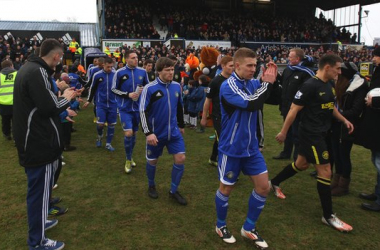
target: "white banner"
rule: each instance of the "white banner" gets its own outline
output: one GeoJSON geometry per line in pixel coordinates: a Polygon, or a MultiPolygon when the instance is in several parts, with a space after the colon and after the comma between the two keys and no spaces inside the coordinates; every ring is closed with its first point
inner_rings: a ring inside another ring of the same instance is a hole
{"type": "Polygon", "coordinates": [[[344,48],[347,50],[351,51],[356,50],[358,51],[362,49],[363,47],[363,45],[357,44],[346,44],[342,46],[346,47],[344,48]]]}
{"type": "Polygon", "coordinates": [[[164,42],[164,45],[168,48],[170,48],[170,40],[166,40],[168,41],[164,42]]]}
{"type": "Polygon", "coordinates": [[[186,40],[185,43],[186,47],[190,47],[189,46],[192,48],[195,47],[195,49],[201,48],[205,46],[209,46],[216,47],[216,46],[226,48],[230,48],[231,46],[231,42],[229,41],[217,41],[199,40],[186,40]]]}
{"type": "Polygon", "coordinates": [[[132,48],[134,44],[137,48],[138,47],[142,45],[142,41],[137,41],[139,40],[134,41],[128,40],[130,41],[111,40],[103,40],[102,43],[102,51],[104,51],[106,46],[108,46],[111,53],[113,53],[117,48],[124,47],[122,46],[126,44],[126,45],[131,47],[132,48]]]}

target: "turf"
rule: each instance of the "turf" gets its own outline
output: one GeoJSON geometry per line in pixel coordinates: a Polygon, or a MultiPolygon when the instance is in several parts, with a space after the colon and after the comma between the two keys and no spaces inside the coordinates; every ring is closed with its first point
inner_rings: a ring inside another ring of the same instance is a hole
{"type": "MultiPolygon", "coordinates": [[[[63,169],[58,183],[59,187],[52,194],[63,199],[60,205],[69,207],[68,213],[59,217],[59,225],[46,233],[48,237],[65,242],[67,249],[230,249],[252,249],[252,243],[241,238],[239,232],[246,215],[248,199],[253,186],[247,177],[241,176],[229,200],[228,227],[238,240],[234,245],[228,245],[218,238],[214,231],[215,219],[214,196],[219,184],[217,174],[217,169],[207,164],[213,142],[207,138],[212,134],[212,128],[207,128],[205,133],[199,134],[192,130],[187,129],[185,134],[186,154],[185,172],[179,190],[188,199],[188,207],[181,206],[169,199],[168,195],[173,158],[165,151],[157,166],[156,180],[159,197],[156,201],[147,196],[147,179],[145,173],[145,136],[139,131],[134,156],[137,166],[130,175],[125,174],[124,169],[125,156],[121,126],[117,125],[113,145],[117,150],[111,153],[102,148],[95,148],[96,131],[91,108],[81,111],[74,126],[78,131],[72,134],[72,145],[79,147],[76,151],[64,153],[66,165],[63,169]]],[[[353,169],[350,195],[333,198],[334,211],[341,218],[353,226],[354,230],[346,235],[321,224],[322,213],[316,189],[316,180],[308,175],[313,167],[282,184],[283,191],[287,196],[287,200],[280,200],[270,194],[257,226],[260,233],[272,249],[380,249],[378,238],[378,228],[380,224],[380,213],[367,212],[360,208],[361,201],[357,195],[362,191],[374,191],[376,172],[370,160],[370,151],[355,145],[352,151],[353,169]]],[[[26,176],[23,169],[18,163],[17,153],[13,143],[0,137],[0,249],[26,249],[27,231],[26,200],[26,176]]],[[[264,111],[265,127],[265,147],[263,152],[271,178],[290,161],[276,161],[271,158],[280,152],[282,146],[278,145],[274,138],[283,123],[276,106],[266,106],[264,111]]]]}

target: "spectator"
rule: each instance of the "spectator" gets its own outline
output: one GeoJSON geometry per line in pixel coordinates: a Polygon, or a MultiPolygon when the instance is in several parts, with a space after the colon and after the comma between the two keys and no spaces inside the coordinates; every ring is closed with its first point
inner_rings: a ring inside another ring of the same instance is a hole
{"type": "Polygon", "coordinates": [[[204,100],[205,94],[204,87],[200,86],[199,82],[195,80],[191,80],[190,82],[189,80],[189,88],[188,105],[188,110],[190,118],[191,129],[197,129],[197,119],[200,111],[203,110],[203,104],[202,100],[204,100]]]}
{"type": "Polygon", "coordinates": [[[34,56],[26,66],[21,68],[16,79],[14,94],[14,137],[19,156],[20,164],[25,167],[28,183],[27,201],[29,232],[28,244],[29,248],[42,248],[50,246],[53,249],[63,249],[64,243],[51,240],[45,237],[45,230],[54,226],[59,222],[56,220],[47,220],[49,201],[54,171],[58,166],[58,161],[61,156],[63,147],[63,143],[61,143],[61,135],[57,127],[60,127],[59,114],[69,106],[69,101],[75,97],[76,93],[72,89],[67,89],[59,99],[54,93],[53,84],[50,77],[53,73],[55,68],[60,61],[63,54],[63,49],[57,40],[52,39],[48,39],[42,44],[41,53],[41,57],[34,56]],[[27,126],[34,129],[26,131],[27,126]],[[38,113],[34,111],[38,109],[38,113]]]}
{"type": "MultiPolygon", "coordinates": [[[[374,191],[373,193],[361,193],[359,196],[363,199],[368,200],[373,202],[371,203],[363,203],[362,208],[366,210],[380,212],[380,142],[380,125],[380,97],[376,96],[368,95],[366,102],[366,107],[362,115],[359,128],[356,139],[357,143],[371,150],[371,158],[377,172],[377,180],[374,191]]],[[[371,81],[369,89],[372,90],[376,88],[380,88],[380,47],[377,47],[373,53],[373,61],[376,66],[371,81]]]]}
{"type": "Polygon", "coordinates": [[[0,114],[2,118],[2,132],[4,137],[8,140],[12,140],[11,132],[13,112],[13,96],[14,84],[17,73],[13,66],[12,61],[6,60],[1,63],[0,80],[0,114]]]}
{"type": "MultiPolygon", "coordinates": [[[[304,60],[305,56],[303,50],[299,48],[295,48],[290,50],[289,55],[289,64],[283,72],[281,82],[282,88],[282,92],[280,110],[284,121],[289,111],[294,97],[298,90],[302,87],[303,83],[311,77],[314,76],[314,72],[308,67],[304,66],[305,62],[304,60]]],[[[297,157],[298,151],[298,134],[299,116],[293,123],[287,135],[282,152],[278,155],[273,157],[273,159],[290,159],[293,151],[293,160],[295,161],[297,157]]]]}
{"type": "MultiPolygon", "coordinates": [[[[368,90],[368,85],[366,80],[358,74],[358,69],[353,62],[347,63],[342,64],[341,72],[335,85],[336,99],[336,104],[337,110],[353,124],[356,129],[358,121],[363,111],[365,105],[365,101],[364,99],[368,90]]],[[[353,136],[349,134],[344,124],[338,121],[333,121],[332,126],[332,134],[331,139],[335,165],[336,170],[331,183],[331,192],[333,196],[340,196],[348,194],[352,168],[351,159],[351,151],[353,144],[353,136]]]]}

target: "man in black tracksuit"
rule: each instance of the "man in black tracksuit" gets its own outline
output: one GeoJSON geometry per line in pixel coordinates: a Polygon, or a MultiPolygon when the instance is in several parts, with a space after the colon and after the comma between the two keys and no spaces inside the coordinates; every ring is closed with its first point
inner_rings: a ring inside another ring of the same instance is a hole
{"type": "MultiPolygon", "coordinates": [[[[290,50],[289,57],[289,64],[287,68],[283,71],[281,83],[282,87],[282,92],[280,110],[284,120],[285,120],[296,93],[301,87],[304,82],[314,75],[314,73],[311,69],[307,67],[306,59],[303,50],[299,48],[295,48],[290,50]]],[[[294,144],[294,150],[293,157],[294,161],[297,157],[298,151],[298,130],[299,118],[297,118],[292,125],[288,132],[284,146],[283,151],[278,155],[273,157],[273,159],[290,159],[292,155],[293,147],[294,144]]]]}
{"type": "Polygon", "coordinates": [[[217,167],[218,163],[218,145],[221,127],[221,120],[220,101],[219,97],[220,89],[221,84],[228,78],[230,77],[234,69],[233,58],[229,56],[226,56],[221,59],[222,72],[213,79],[210,83],[208,88],[205,102],[203,108],[203,113],[201,122],[201,126],[206,127],[207,123],[207,113],[212,103],[212,114],[213,124],[215,132],[215,139],[213,147],[212,153],[208,161],[210,165],[217,167]]]}
{"type": "Polygon", "coordinates": [[[31,56],[26,64],[22,67],[18,73],[15,81],[13,122],[14,126],[14,138],[18,152],[20,165],[24,167],[27,177],[28,182],[27,199],[27,206],[29,230],[29,236],[28,241],[29,249],[45,249],[45,247],[51,247],[47,249],[63,249],[64,243],[51,240],[45,237],[45,230],[55,225],[58,221],[54,221],[47,220],[50,195],[52,184],[54,171],[58,166],[58,160],[62,153],[64,144],[61,139],[60,122],[59,114],[69,107],[69,103],[76,95],[73,90],[68,89],[58,98],[55,94],[57,86],[52,82],[51,76],[54,72],[55,67],[60,63],[63,55],[63,48],[57,40],[53,39],[46,39],[41,46],[40,57],[35,56],[31,56]]]}

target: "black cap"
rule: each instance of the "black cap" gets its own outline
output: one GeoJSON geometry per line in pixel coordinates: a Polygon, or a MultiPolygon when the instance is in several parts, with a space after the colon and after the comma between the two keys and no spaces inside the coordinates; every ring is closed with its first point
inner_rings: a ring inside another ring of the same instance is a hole
{"type": "Polygon", "coordinates": [[[356,65],[352,62],[346,62],[342,64],[341,71],[341,75],[342,75],[348,79],[352,79],[354,75],[358,72],[358,69],[356,65]]]}

